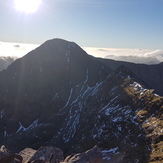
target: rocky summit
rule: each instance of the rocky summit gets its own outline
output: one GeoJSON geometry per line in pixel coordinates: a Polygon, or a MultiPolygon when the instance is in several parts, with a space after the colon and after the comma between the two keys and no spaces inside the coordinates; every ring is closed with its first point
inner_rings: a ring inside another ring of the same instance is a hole
{"type": "Polygon", "coordinates": [[[163,161],[163,98],[160,96],[163,95],[163,89],[162,85],[163,79],[163,64],[153,65],[143,65],[97,58],[90,56],[75,43],[66,41],[61,39],[54,39],[45,42],[39,47],[11,64],[7,69],[0,72],[0,142],[12,151],[19,152],[27,147],[35,150],[40,148],[40,146],[54,146],[63,150],[65,156],[74,153],[81,153],[97,145],[101,150],[103,158],[103,162],[132,163],[158,163],[163,161]]]}

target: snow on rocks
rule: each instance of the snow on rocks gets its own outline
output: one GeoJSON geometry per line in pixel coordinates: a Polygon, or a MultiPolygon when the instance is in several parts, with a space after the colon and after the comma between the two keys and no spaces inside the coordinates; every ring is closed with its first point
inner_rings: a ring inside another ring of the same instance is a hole
{"type": "Polygon", "coordinates": [[[25,131],[31,129],[32,129],[41,125],[42,124],[38,124],[38,119],[34,120],[36,121],[32,121],[34,122],[30,124],[27,128],[22,125],[20,121],[19,122],[20,127],[19,128],[16,132],[17,133],[19,133],[21,131],[25,131]]]}

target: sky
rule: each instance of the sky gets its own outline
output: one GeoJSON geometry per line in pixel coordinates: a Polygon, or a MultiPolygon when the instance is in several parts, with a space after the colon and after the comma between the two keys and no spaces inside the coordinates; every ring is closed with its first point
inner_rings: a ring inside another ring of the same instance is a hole
{"type": "Polygon", "coordinates": [[[16,10],[14,0],[0,0],[0,42],[6,42],[19,43],[34,44],[36,45],[41,44],[47,40],[54,38],[60,38],[75,42],[82,47],[87,47],[86,50],[95,55],[104,55],[99,49],[103,48],[103,52],[106,51],[104,58],[109,55],[111,50],[109,49],[114,49],[114,55],[117,48],[117,54],[120,55],[119,51],[128,53],[141,55],[152,52],[161,53],[162,57],[163,43],[163,0],[41,0],[41,3],[38,9],[35,13],[26,13],[16,10]],[[139,49],[143,49],[143,53],[139,51],[139,49]],[[137,49],[136,52],[130,49],[137,49]],[[91,52],[92,47],[94,48],[91,52]]]}

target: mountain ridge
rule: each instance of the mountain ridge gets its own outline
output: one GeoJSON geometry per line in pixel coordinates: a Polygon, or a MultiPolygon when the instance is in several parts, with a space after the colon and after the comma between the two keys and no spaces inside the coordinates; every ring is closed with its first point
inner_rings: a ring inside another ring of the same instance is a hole
{"type": "Polygon", "coordinates": [[[163,62],[155,65],[151,65],[141,64],[132,63],[120,61],[116,61],[109,59],[101,59],[99,58],[100,61],[107,65],[110,65],[110,68],[114,71],[121,65],[123,65],[130,69],[142,82],[145,85],[150,89],[155,89],[156,93],[157,93],[162,96],[163,96],[163,88],[162,84],[163,80],[163,71],[162,73],[163,66],[163,62]]]}
{"type": "MultiPolygon", "coordinates": [[[[0,73],[0,102],[1,106],[0,111],[1,130],[0,138],[0,142],[17,151],[28,146],[36,149],[43,145],[53,145],[63,149],[68,154],[72,152],[81,152],[91,148],[96,144],[102,149],[116,149],[117,153],[121,154],[122,159],[127,162],[149,162],[150,159],[157,160],[157,157],[153,156],[156,148],[152,145],[158,146],[162,149],[160,143],[162,143],[162,110],[163,102],[162,98],[149,89],[145,81],[141,79],[139,74],[134,73],[126,64],[118,66],[117,62],[113,62],[96,58],[90,56],[77,45],[74,43],[59,39],[53,39],[45,43],[12,64],[5,70],[0,73]],[[158,129],[152,126],[152,122],[157,123],[158,129]],[[141,81],[144,84],[145,88],[141,85],[141,81]]],[[[116,153],[111,153],[111,155],[117,156],[116,153]]]]}

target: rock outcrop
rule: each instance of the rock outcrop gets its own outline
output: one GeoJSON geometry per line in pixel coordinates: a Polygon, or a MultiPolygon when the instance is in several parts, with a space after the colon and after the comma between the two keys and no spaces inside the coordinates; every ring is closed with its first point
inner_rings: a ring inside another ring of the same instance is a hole
{"type": "Polygon", "coordinates": [[[9,152],[3,144],[0,149],[0,163],[9,163],[13,161],[15,156],[15,155],[10,152],[10,150],[9,152]]]}
{"type": "Polygon", "coordinates": [[[23,150],[18,154],[10,154],[12,153],[8,151],[4,145],[0,148],[0,163],[102,163],[102,154],[100,150],[97,146],[95,146],[91,149],[86,151],[86,152],[76,154],[72,154],[68,156],[67,156],[65,160],[63,158],[63,151],[60,149],[55,147],[49,146],[43,146],[38,149],[39,150],[34,150],[31,148],[26,148],[23,150]]]}
{"type": "Polygon", "coordinates": [[[22,162],[24,163],[28,162],[31,158],[37,151],[38,150],[34,150],[31,148],[26,148],[20,152],[19,155],[23,158],[22,162]]]}
{"type": "Polygon", "coordinates": [[[48,163],[46,162],[51,163],[60,163],[63,159],[63,151],[61,149],[50,146],[49,147],[43,146],[39,148],[35,154],[34,152],[34,155],[29,159],[28,163],[44,162],[48,163]]]}
{"type": "Polygon", "coordinates": [[[75,154],[73,154],[69,156],[68,155],[64,161],[64,163],[102,163],[102,154],[100,150],[96,145],[95,147],[94,147],[91,149],[83,153],[75,154]]]}

